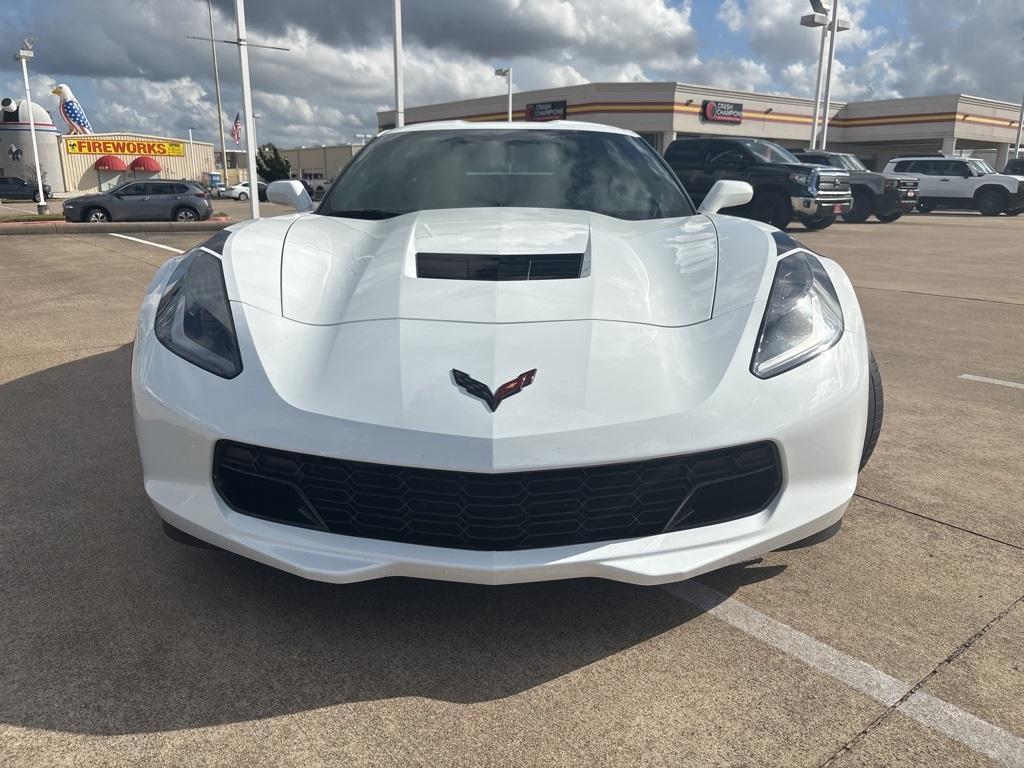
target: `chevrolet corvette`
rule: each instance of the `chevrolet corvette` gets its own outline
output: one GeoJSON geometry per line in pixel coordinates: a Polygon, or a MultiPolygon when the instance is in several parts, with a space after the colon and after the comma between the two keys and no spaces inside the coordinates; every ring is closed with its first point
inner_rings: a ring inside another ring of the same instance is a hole
{"type": "Polygon", "coordinates": [[[855,293],[842,268],[775,229],[719,212],[750,201],[748,184],[719,181],[697,210],[666,162],[635,133],[603,125],[560,121],[543,123],[432,123],[386,131],[367,145],[335,180],[316,209],[299,182],[274,182],[267,193],[297,213],[233,225],[158,269],[141,306],[132,363],[133,409],[147,493],[172,539],[217,547],[311,579],[342,583],[393,575],[493,584],[596,576],[644,585],[681,580],[783,547],[822,538],[837,529],[881,428],[882,391],[855,293]]]}

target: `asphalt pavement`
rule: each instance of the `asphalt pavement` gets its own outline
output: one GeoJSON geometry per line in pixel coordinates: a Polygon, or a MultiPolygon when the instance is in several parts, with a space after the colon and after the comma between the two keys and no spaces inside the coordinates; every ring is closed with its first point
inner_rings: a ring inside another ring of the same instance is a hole
{"type": "Polygon", "coordinates": [[[143,491],[130,411],[129,365],[136,310],[146,285],[171,248],[186,249],[206,234],[132,234],[143,242],[101,234],[6,236],[0,242],[0,766],[100,765],[193,766],[635,765],[652,766],[1024,766],[1024,337],[1024,218],[911,215],[894,224],[843,225],[793,236],[845,266],[858,292],[886,389],[886,426],[838,535],[815,547],[785,551],[670,587],[644,588],[593,579],[494,588],[396,578],[342,587],[309,582],[226,553],[188,548],[165,538],[143,491]]]}

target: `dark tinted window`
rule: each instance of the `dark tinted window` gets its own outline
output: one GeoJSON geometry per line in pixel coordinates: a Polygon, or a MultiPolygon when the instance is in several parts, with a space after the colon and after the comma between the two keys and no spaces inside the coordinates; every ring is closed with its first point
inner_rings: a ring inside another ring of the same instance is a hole
{"type": "Polygon", "coordinates": [[[134,184],[129,184],[117,190],[117,193],[126,196],[141,196],[149,194],[147,190],[148,185],[141,183],[132,183],[134,184]]]}
{"type": "Polygon", "coordinates": [[[186,194],[195,194],[196,190],[185,184],[174,184],[173,187],[172,193],[177,195],[186,194]]]}
{"type": "Polygon", "coordinates": [[[905,173],[912,170],[914,165],[913,161],[900,161],[895,164],[894,168],[894,172],[905,173]]]}
{"type": "Polygon", "coordinates": [[[829,165],[833,164],[831,159],[826,155],[803,153],[797,153],[797,158],[803,162],[822,165],[829,165]]]}
{"type": "Polygon", "coordinates": [[[707,165],[714,167],[732,167],[746,165],[750,159],[748,155],[738,146],[734,143],[722,141],[713,141],[710,145],[707,160],[707,165]]]}
{"type": "Polygon", "coordinates": [[[681,168],[694,168],[703,166],[708,146],[707,141],[681,140],[671,144],[666,154],[666,158],[672,167],[681,168]]]}
{"type": "Polygon", "coordinates": [[[641,138],[597,131],[460,129],[456,130],[430,130],[386,134],[373,141],[351,162],[318,211],[322,214],[366,218],[385,218],[418,210],[487,207],[528,207],[585,210],[625,219],[650,219],[692,215],[693,207],[663,161],[641,138]]]}

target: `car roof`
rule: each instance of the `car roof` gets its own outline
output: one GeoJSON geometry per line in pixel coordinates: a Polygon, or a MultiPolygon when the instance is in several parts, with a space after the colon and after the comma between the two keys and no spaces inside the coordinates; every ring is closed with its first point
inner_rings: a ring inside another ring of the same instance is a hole
{"type": "Polygon", "coordinates": [[[892,158],[888,161],[890,163],[900,161],[918,160],[939,161],[949,160],[958,161],[966,161],[970,159],[979,159],[977,158],[967,158],[958,156],[936,155],[921,155],[919,156],[900,156],[892,158]]]}
{"type": "Polygon", "coordinates": [[[489,121],[485,122],[453,120],[412,124],[382,131],[381,135],[385,134],[443,130],[539,130],[584,131],[617,134],[638,137],[635,132],[609,125],[581,121],[563,120],[506,122],[489,121]]]}

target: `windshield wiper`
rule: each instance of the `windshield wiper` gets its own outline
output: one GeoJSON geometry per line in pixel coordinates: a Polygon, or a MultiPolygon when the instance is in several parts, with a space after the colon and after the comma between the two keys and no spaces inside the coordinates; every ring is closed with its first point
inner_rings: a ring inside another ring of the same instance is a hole
{"type": "Polygon", "coordinates": [[[354,210],[347,210],[331,211],[324,214],[329,216],[362,219],[377,220],[390,218],[402,215],[406,212],[398,211],[392,211],[380,209],[356,209],[354,210]]]}

